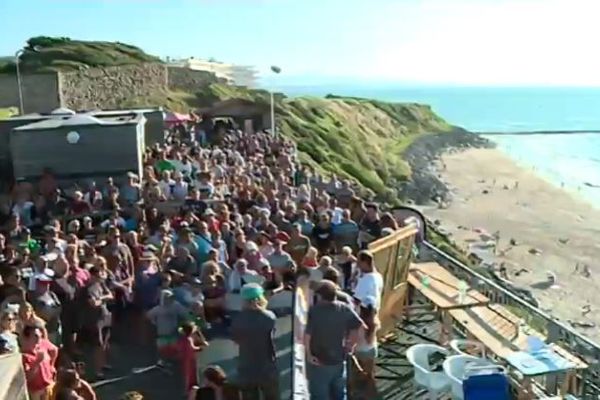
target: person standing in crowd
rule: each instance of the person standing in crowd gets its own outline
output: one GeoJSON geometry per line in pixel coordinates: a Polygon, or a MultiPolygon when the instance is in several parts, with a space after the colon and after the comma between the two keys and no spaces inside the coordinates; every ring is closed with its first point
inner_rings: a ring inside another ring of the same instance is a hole
{"type": "Polygon", "coordinates": [[[329,281],[322,281],[317,290],[318,302],[309,309],[304,341],[307,354],[307,370],[311,400],[344,400],[346,396],[345,362],[348,354],[353,352],[359,337],[359,329],[365,325],[360,318],[350,306],[337,300],[338,289],[334,283],[329,281]]]}
{"type": "Polygon", "coordinates": [[[374,308],[379,309],[381,302],[381,297],[383,292],[384,284],[383,277],[377,270],[375,266],[372,253],[366,250],[358,252],[357,263],[360,271],[353,295],[359,305],[362,302],[367,298],[371,297],[375,299],[374,308]]]}
{"type": "Polygon", "coordinates": [[[362,369],[364,374],[367,378],[367,391],[369,398],[377,396],[375,376],[375,362],[378,355],[378,349],[377,334],[380,328],[380,324],[378,316],[378,311],[376,307],[377,298],[371,296],[367,296],[360,301],[359,308],[359,316],[364,321],[364,325],[359,329],[359,336],[355,352],[356,357],[362,369]]]}
{"type": "Polygon", "coordinates": [[[261,393],[264,400],[276,400],[280,398],[279,391],[279,375],[276,363],[276,352],[274,338],[276,315],[267,309],[267,301],[264,296],[264,291],[260,285],[250,283],[243,286],[241,292],[243,303],[243,310],[233,318],[231,329],[232,337],[239,347],[237,384],[249,391],[257,390],[261,393]]]}
{"type": "Polygon", "coordinates": [[[173,292],[168,289],[162,289],[160,304],[150,310],[147,314],[148,319],[156,326],[156,344],[159,355],[158,365],[165,365],[165,359],[171,359],[177,357],[177,350],[176,345],[179,339],[178,329],[181,322],[183,322],[187,316],[187,312],[185,308],[175,300],[173,292]]]}
{"type": "Polygon", "coordinates": [[[52,386],[55,382],[54,378],[56,373],[54,365],[55,360],[43,343],[42,333],[39,328],[31,326],[26,326],[21,335],[21,349],[23,364],[30,400],[49,400],[52,386]]]}
{"type": "Polygon", "coordinates": [[[379,209],[377,204],[373,203],[368,203],[366,206],[366,215],[362,219],[360,223],[359,244],[361,249],[365,249],[369,244],[382,236],[382,228],[381,221],[379,217],[379,209]]]}
{"type": "Polygon", "coordinates": [[[289,253],[296,265],[300,265],[303,259],[311,245],[310,239],[306,236],[302,234],[302,226],[296,222],[292,227],[290,238],[285,247],[286,251],[289,253]]]}
{"type": "Polygon", "coordinates": [[[5,348],[10,349],[10,352],[17,353],[19,352],[19,348],[17,332],[17,325],[18,319],[16,314],[9,309],[6,309],[0,312],[0,338],[4,343],[5,348]]]}
{"type": "Polygon", "coordinates": [[[96,377],[100,379],[104,377],[104,370],[108,368],[107,358],[108,356],[111,326],[111,314],[108,309],[108,303],[114,299],[114,296],[105,283],[107,276],[105,271],[94,265],[90,270],[90,281],[83,291],[82,298],[83,302],[81,310],[82,314],[81,318],[83,327],[93,346],[93,364],[96,377]]]}

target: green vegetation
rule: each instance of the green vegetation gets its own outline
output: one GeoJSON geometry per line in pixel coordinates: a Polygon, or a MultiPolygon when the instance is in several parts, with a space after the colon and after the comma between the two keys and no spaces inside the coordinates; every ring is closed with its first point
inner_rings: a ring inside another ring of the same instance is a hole
{"type": "MultiPolygon", "coordinates": [[[[403,151],[419,134],[448,131],[452,128],[427,106],[415,104],[396,104],[367,99],[335,97],[323,98],[309,97],[289,98],[277,93],[276,98],[278,130],[285,136],[296,142],[303,162],[327,175],[334,174],[357,182],[384,202],[392,204],[398,203],[396,187],[410,176],[409,166],[401,157],[403,151]]],[[[187,112],[191,108],[208,106],[217,101],[233,98],[250,100],[266,106],[271,102],[268,91],[215,83],[203,88],[192,95],[183,92],[159,94],[153,101],[160,100],[158,104],[175,111],[187,112]]],[[[148,105],[148,99],[134,99],[123,104],[125,106],[148,105]]]]}
{"type": "MultiPolygon", "coordinates": [[[[285,136],[297,142],[301,160],[324,174],[334,174],[357,182],[380,200],[390,204],[398,204],[396,188],[411,175],[410,167],[402,158],[403,151],[419,135],[431,132],[449,131],[451,127],[432,112],[428,106],[415,104],[396,104],[358,98],[328,96],[324,99],[307,97],[291,98],[278,94],[276,100],[278,130],[285,136]]],[[[29,39],[21,60],[22,70],[37,72],[123,65],[147,62],[161,62],[158,58],[147,54],[139,48],[121,43],[76,40],[40,36],[29,39]]],[[[266,107],[270,102],[270,93],[264,90],[256,90],[219,83],[215,83],[202,87],[192,88],[188,91],[159,91],[143,98],[129,98],[121,102],[121,107],[161,106],[174,111],[187,112],[193,109],[209,106],[218,101],[232,98],[249,100],[266,107]]],[[[4,66],[0,61],[0,72],[11,70],[14,66],[11,61],[4,61],[4,66]]]]}
{"type": "MultiPolygon", "coordinates": [[[[41,36],[29,39],[23,53],[20,57],[20,66],[23,71],[34,72],[45,72],[59,70],[74,70],[91,67],[102,67],[133,64],[145,62],[161,62],[159,58],[147,54],[137,47],[117,42],[88,41],[74,40],[67,38],[56,38],[41,36]]],[[[15,68],[14,61],[11,59],[0,61],[0,72],[12,72],[15,68]]]]}

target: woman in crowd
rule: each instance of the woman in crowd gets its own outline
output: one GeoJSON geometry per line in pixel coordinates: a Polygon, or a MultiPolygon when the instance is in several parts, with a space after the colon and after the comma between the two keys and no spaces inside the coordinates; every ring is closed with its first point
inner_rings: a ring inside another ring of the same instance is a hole
{"type": "Polygon", "coordinates": [[[4,309],[0,314],[0,339],[4,341],[8,347],[13,352],[19,352],[18,338],[17,333],[17,326],[18,319],[16,314],[10,310],[4,309]]]}
{"type": "Polygon", "coordinates": [[[362,368],[367,379],[368,393],[372,396],[376,396],[377,392],[376,388],[375,373],[375,363],[378,353],[377,333],[380,328],[380,324],[377,312],[376,303],[377,300],[373,297],[367,297],[362,299],[359,308],[359,315],[365,325],[359,329],[359,339],[355,350],[355,354],[359,363],[362,368]]]}
{"type": "Polygon", "coordinates": [[[200,279],[202,283],[202,292],[205,299],[204,304],[206,317],[209,322],[217,321],[223,318],[225,307],[225,299],[227,291],[225,279],[217,264],[213,262],[208,262],[203,265],[202,274],[200,279]]]}
{"type": "Polygon", "coordinates": [[[26,326],[32,326],[37,327],[41,330],[43,338],[47,338],[46,326],[46,322],[40,317],[36,314],[34,309],[31,303],[24,302],[19,306],[17,328],[17,333],[21,334],[26,326]]]}

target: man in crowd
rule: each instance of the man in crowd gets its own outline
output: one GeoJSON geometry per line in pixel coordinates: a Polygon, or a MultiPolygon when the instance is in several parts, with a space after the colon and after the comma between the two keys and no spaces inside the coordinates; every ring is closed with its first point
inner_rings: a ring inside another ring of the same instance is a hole
{"type": "Polygon", "coordinates": [[[261,393],[264,400],[279,400],[279,375],[276,363],[276,353],[274,339],[276,316],[271,311],[267,310],[267,301],[264,296],[264,289],[258,284],[248,283],[241,288],[241,295],[243,302],[243,310],[233,319],[231,331],[233,340],[238,344],[239,350],[237,383],[247,392],[257,391],[261,393]]]}
{"type": "Polygon", "coordinates": [[[359,329],[364,324],[351,306],[338,300],[337,297],[338,289],[334,283],[324,280],[320,284],[317,290],[318,302],[309,309],[304,341],[307,354],[307,364],[309,384],[311,399],[318,400],[344,400],[346,396],[345,362],[348,354],[352,352],[358,341],[359,329]]]}
{"type": "Polygon", "coordinates": [[[358,253],[357,262],[360,272],[356,286],[354,290],[354,297],[358,303],[369,297],[376,299],[375,309],[379,309],[384,285],[383,277],[377,270],[374,264],[373,255],[368,251],[364,250],[358,253]]]}

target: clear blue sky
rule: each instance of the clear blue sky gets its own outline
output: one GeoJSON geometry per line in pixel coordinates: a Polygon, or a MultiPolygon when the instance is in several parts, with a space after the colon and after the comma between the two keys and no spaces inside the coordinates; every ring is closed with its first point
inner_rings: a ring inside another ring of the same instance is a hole
{"type": "Polygon", "coordinates": [[[223,61],[254,65],[265,72],[272,63],[281,66],[284,74],[276,79],[289,83],[348,79],[440,84],[531,85],[600,85],[600,55],[598,51],[600,0],[168,0],[0,0],[0,55],[12,55],[31,36],[41,35],[124,42],[134,44],[155,55],[178,57],[213,57],[223,61]]]}

